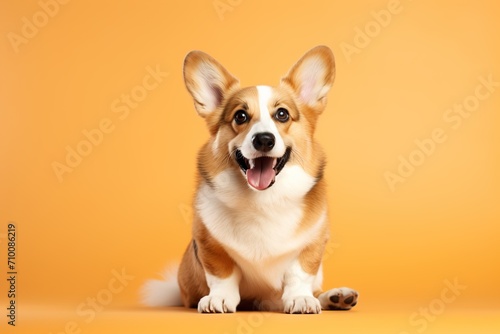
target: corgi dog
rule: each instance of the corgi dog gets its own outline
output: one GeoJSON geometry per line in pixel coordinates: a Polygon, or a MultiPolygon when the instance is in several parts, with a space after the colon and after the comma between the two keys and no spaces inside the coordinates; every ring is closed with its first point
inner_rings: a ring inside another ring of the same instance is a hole
{"type": "Polygon", "coordinates": [[[200,313],[229,313],[241,309],[269,310],[290,313],[316,313],[329,309],[349,310],[356,305],[359,293],[349,288],[337,288],[322,292],[322,257],[329,238],[326,187],[323,173],[325,166],[325,154],[313,137],[318,119],[326,107],[327,95],[335,78],[335,62],[331,50],[325,46],[318,46],[305,53],[281,80],[278,86],[256,86],[240,88],[238,80],[211,56],[200,51],[192,51],[185,57],[183,73],[186,87],[193,98],[196,111],[205,121],[211,136],[199,152],[197,163],[198,182],[193,205],[194,216],[191,241],[187,247],[177,273],[163,281],[151,280],[144,287],[144,304],[152,306],[184,306],[197,309],[200,313]]]}

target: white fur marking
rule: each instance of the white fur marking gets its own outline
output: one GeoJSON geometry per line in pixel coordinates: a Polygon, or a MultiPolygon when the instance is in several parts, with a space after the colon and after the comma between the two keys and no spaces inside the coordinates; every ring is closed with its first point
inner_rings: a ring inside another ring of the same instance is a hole
{"type": "Polygon", "coordinates": [[[177,280],[177,267],[169,268],[162,274],[163,280],[148,280],[142,288],[142,304],[153,307],[166,306],[181,306],[182,303],[180,291],[177,280]]]}
{"type": "MultiPolygon", "coordinates": [[[[270,289],[278,290],[282,288],[283,276],[300,250],[319,234],[326,218],[326,209],[316,223],[308,229],[298,234],[296,232],[303,217],[303,197],[314,185],[315,179],[304,171],[300,166],[287,164],[278,176],[275,184],[265,191],[255,192],[248,188],[242,188],[240,183],[232,180],[242,177],[238,171],[228,170],[221,172],[212,180],[214,188],[202,183],[196,199],[196,208],[203,222],[213,237],[221,243],[242,270],[242,285],[240,292],[245,297],[266,296],[270,289]]],[[[318,277],[315,286],[321,286],[321,277],[318,277]]]]}
{"type": "Polygon", "coordinates": [[[309,296],[313,296],[313,291],[312,291],[315,275],[307,274],[302,268],[298,260],[295,260],[285,274],[284,281],[284,285],[283,300],[291,297],[308,295],[309,296]]]}
{"type": "Polygon", "coordinates": [[[286,273],[284,277],[284,289],[282,298],[284,306],[284,311],[288,313],[320,313],[321,309],[320,303],[313,295],[313,289],[316,278],[316,275],[312,275],[305,272],[302,268],[298,260],[295,260],[286,273]]]}
{"type": "Polygon", "coordinates": [[[264,132],[269,132],[273,134],[276,140],[274,148],[266,154],[267,156],[280,157],[285,154],[286,148],[283,140],[277,128],[275,123],[270,114],[269,106],[269,102],[272,96],[273,90],[271,86],[256,86],[258,94],[260,117],[258,121],[254,124],[248,133],[243,142],[241,149],[242,154],[248,159],[252,159],[263,155],[253,147],[252,140],[253,136],[257,133],[264,132]]]}
{"type": "Polygon", "coordinates": [[[256,86],[258,94],[259,105],[260,115],[260,122],[263,127],[270,127],[275,124],[274,123],[271,118],[269,112],[268,104],[270,99],[272,95],[272,88],[268,86],[256,86]]]}
{"type": "Polygon", "coordinates": [[[235,312],[237,306],[240,301],[239,284],[241,278],[241,274],[238,268],[235,267],[232,274],[226,278],[220,278],[206,272],[205,274],[208,286],[210,290],[209,294],[201,299],[198,305],[198,311],[201,313],[220,313],[235,312]]]}
{"type": "Polygon", "coordinates": [[[220,131],[218,131],[214,140],[212,144],[212,153],[215,155],[217,155],[218,151],[220,136],[220,131]]]}

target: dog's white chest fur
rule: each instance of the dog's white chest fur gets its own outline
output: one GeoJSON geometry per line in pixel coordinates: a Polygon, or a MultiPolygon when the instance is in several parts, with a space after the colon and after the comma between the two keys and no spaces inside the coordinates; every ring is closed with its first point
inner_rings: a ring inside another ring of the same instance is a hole
{"type": "Polygon", "coordinates": [[[225,171],[219,174],[213,181],[214,187],[210,187],[205,184],[200,187],[196,202],[196,207],[204,224],[215,239],[219,241],[236,262],[242,271],[244,281],[253,286],[265,285],[276,290],[281,288],[283,273],[302,248],[319,232],[319,228],[326,217],[326,211],[312,228],[301,233],[297,233],[297,229],[303,217],[303,196],[314,186],[314,178],[297,165],[291,165],[285,167],[277,178],[275,185],[264,191],[259,192],[248,189],[242,189],[238,182],[234,182],[234,178],[241,177],[237,172],[225,171]]]}

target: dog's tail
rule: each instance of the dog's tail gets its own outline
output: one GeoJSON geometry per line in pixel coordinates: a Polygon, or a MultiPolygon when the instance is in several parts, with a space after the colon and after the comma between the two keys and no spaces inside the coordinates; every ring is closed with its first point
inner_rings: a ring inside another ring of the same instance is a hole
{"type": "Polygon", "coordinates": [[[178,266],[166,268],[168,269],[162,274],[163,280],[150,280],[146,282],[142,288],[141,294],[142,299],[141,300],[144,305],[152,307],[173,306],[183,306],[182,302],[180,290],[177,279],[178,266]]]}

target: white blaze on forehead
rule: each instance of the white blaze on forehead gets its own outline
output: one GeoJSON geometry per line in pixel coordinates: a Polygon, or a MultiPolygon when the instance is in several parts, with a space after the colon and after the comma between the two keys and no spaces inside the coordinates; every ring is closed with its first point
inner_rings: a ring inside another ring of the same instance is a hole
{"type": "Polygon", "coordinates": [[[241,149],[244,156],[248,158],[252,158],[262,155],[256,151],[253,146],[252,141],[253,136],[258,133],[267,132],[272,133],[275,137],[275,145],[273,149],[265,155],[280,157],[285,153],[286,148],[282,138],[271,115],[272,110],[269,110],[269,105],[273,92],[272,86],[256,86],[259,106],[259,117],[246,136],[241,149]]]}
{"type": "Polygon", "coordinates": [[[268,104],[270,99],[272,95],[272,88],[268,86],[257,86],[259,105],[260,115],[260,119],[259,121],[263,127],[271,127],[271,124],[275,125],[270,116],[268,104]]]}

